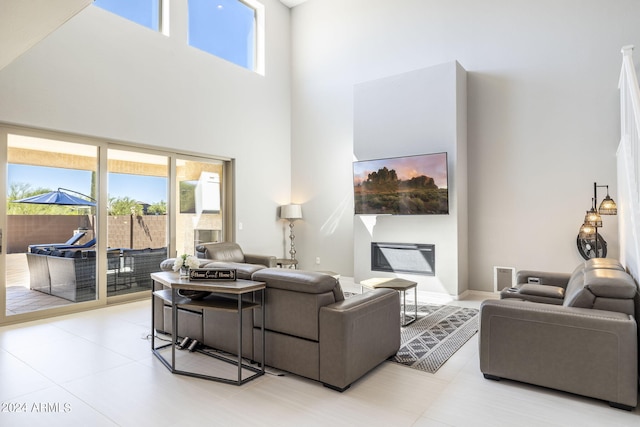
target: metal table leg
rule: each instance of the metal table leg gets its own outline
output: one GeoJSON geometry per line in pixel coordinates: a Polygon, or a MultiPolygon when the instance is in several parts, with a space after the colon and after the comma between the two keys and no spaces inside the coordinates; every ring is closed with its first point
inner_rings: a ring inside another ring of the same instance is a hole
{"type": "Polygon", "coordinates": [[[243,327],[242,322],[243,324],[242,313],[242,295],[238,295],[238,355],[238,370],[237,385],[241,384],[242,380],[242,333],[243,327]]]}

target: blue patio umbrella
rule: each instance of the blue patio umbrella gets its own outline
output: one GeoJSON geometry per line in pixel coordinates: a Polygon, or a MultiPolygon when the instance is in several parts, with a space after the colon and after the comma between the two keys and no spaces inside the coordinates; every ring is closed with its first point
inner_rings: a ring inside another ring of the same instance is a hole
{"type": "Polygon", "coordinates": [[[58,188],[58,190],[45,193],[14,201],[14,203],[20,203],[43,204],[56,205],[79,206],[96,206],[95,200],[81,193],[75,192],[75,191],[62,188],[58,188]],[[66,193],[69,192],[75,193],[88,198],[89,200],[66,193]]]}

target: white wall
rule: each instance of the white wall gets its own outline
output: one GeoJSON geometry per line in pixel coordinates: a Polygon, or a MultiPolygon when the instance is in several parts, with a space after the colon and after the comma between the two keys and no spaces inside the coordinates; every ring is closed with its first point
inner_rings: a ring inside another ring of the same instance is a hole
{"type": "MultiPolygon", "coordinates": [[[[469,288],[488,291],[493,290],[493,265],[570,272],[581,259],[575,245],[576,234],[591,201],[593,181],[610,185],[612,197],[616,197],[615,150],[619,139],[618,82],[623,44],[640,44],[640,2],[629,0],[606,2],[599,0],[484,0],[394,0],[310,0],[292,10],[292,93],[293,129],[292,182],[294,199],[305,204],[305,219],[297,228],[297,250],[303,267],[314,267],[315,256],[322,258],[320,268],[352,275],[354,258],[347,252],[353,239],[353,203],[351,193],[351,163],[353,159],[353,88],[356,84],[456,60],[468,71],[469,288]]],[[[609,256],[617,257],[617,217],[608,217],[601,232],[609,244],[609,256]]]]}
{"type": "Polygon", "coordinates": [[[277,206],[290,201],[290,10],[275,0],[263,0],[266,10],[266,69],[264,77],[188,46],[179,32],[184,25],[186,1],[172,0],[171,4],[176,19],[172,20],[172,37],[165,36],[93,6],[87,8],[33,48],[0,71],[0,122],[81,134],[190,152],[236,158],[236,220],[243,223],[243,230],[236,230],[237,240],[247,252],[280,254],[284,251],[281,224],[276,218],[277,206]]]}
{"type": "Polygon", "coordinates": [[[354,94],[354,154],[357,160],[365,160],[443,152],[447,153],[448,171],[449,215],[401,215],[357,215],[354,219],[354,278],[356,282],[373,277],[401,277],[418,282],[418,290],[457,296],[467,288],[467,184],[466,133],[459,123],[466,123],[466,73],[455,61],[355,85],[354,94]],[[435,245],[435,276],[373,272],[371,268],[371,242],[419,243],[435,245]]]}

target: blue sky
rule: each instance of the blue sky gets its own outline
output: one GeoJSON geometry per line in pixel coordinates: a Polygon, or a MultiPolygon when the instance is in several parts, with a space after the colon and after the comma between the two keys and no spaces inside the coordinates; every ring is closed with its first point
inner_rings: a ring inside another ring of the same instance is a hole
{"type": "Polygon", "coordinates": [[[189,12],[189,44],[200,49],[225,59],[249,69],[253,69],[253,39],[255,41],[254,10],[237,0],[192,0],[188,2],[189,12]]]}
{"type": "Polygon", "coordinates": [[[95,0],[94,5],[126,18],[130,20],[158,31],[159,23],[159,0],[95,0]]]}
{"type": "MultiPolygon", "coordinates": [[[[255,10],[238,0],[189,0],[187,4],[189,24],[188,33],[189,45],[252,70],[254,66],[255,34],[255,10]]],[[[160,15],[159,0],[95,0],[94,5],[152,29],[158,31],[160,15]]]]}
{"type": "MultiPolygon", "coordinates": [[[[64,188],[79,192],[90,196],[91,173],[87,171],[36,166],[9,164],[8,172],[7,189],[13,183],[29,184],[32,189],[45,188],[52,190],[64,188]]],[[[109,173],[109,197],[127,197],[150,204],[162,201],[167,201],[167,178],[153,177],[134,175],[109,173]]]]}

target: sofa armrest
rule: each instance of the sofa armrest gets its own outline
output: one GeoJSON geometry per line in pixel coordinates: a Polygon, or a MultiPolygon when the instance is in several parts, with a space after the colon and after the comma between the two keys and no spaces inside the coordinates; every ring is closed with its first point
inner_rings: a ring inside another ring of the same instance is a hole
{"type": "Polygon", "coordinates": [[[518,285],[526,283],[534,283],[542,285],[547,285],[559,287],[566,289],[568,283],[571,276],[571,273],[558,273],[529,270],[522,270],[517,272],[516,277],[516,282],[518,285]]]}
{"type": "Polygon", "coordinates": [[[400,314],[399,293],[390,289],[378,289],[321,308],[319,313],[320,381],[332,388],[343,390],[353,382],[397,352],[400,346],[400,314]]]}
{"type": "Polygon", "coordinates": [[[196,257],[199,258],[206,259],[207,257],[206,251],[206,247],[203,245],[198,245],[195,247],[196,257]]]}
{"type": "Polygon", "coordinates": [[[486,376],[506,378],[552,388],[633,407],[637,406],[637,325],[633,316],[622,313],[590,309],[539,304],[515,300],[487,300],[481,305],[479,342],[480,350],[480,369],[486,376]]]}
{"type": "Polygon", "coordinates": [[[267,267],[276,267],[276,257],[274,256],[259,255],[251,254],[244,254],[245,260],[246,263],[264,265],[267,267]]]}

